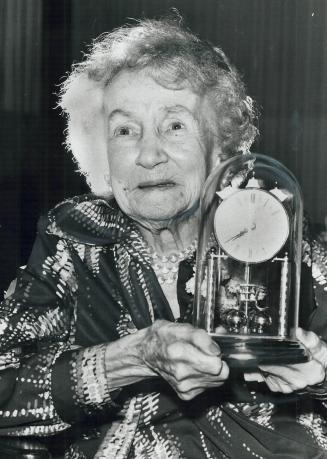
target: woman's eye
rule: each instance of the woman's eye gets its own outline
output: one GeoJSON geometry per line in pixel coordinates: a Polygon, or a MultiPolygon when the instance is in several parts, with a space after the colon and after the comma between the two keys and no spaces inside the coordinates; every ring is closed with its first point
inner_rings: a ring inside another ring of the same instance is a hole
{"type": "Polygon", "coordinates": [[[180,122],[176,121],[177,122],[172,122],[169,127],[169,130],[174,131],[178,131],[184,129],[184,125],[180,122]]]}
{"type": "Polygon", "coordinates": [[[114,135],[117,136],[128,136],[133,135],[133,129],[131,127],[125,126],[123,126],[116,129],[115,128],[114,135]]]}

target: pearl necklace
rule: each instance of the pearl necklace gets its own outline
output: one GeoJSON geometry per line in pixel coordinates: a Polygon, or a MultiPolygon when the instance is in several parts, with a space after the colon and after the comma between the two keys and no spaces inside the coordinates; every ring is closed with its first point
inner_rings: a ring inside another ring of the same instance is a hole
{"type": "Polygon", "coordinates": [[[179,263],[183,260],[187,259],[193,254],[197,247],[197,240],[195,239],[190,246],[183,250],[177,253],[172,253],[168,256],[160,256],[151,246],[147,245],[145,249],[149,256],[151,261],[151,265],[157,276],[158,280],[161,285],[166,284],[170,284],[174,283],[177,278],[179,267],[179,263]]]}

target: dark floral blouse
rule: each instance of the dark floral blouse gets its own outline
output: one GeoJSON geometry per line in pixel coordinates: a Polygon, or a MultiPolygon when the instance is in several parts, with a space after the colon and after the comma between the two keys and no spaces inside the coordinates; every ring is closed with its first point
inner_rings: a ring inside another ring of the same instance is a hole
{"type": "MultiPolygon", "coordinates": [[[[234,372],[222,388],[207,391],[191,402],[182,402],[162,379],[155,378],[114,391],[110,387],[110,375],[105,375],[104,364],[105,344],[148,326],[156,319],[175,320],[159,284],[137,229],[113,202],[86,195],[64,201],[39,221],[37,238],[27,266],[21,269],[13,292],[2,303],[0,313],[0,435],[17,436],[35,436],[46,438],[61,451],[60,456],[71,459],[84,458],[192,459],[235,458],[327,458],[327,444],[324,401],[327,397],[327,383],[290,396],[273,395],[261,384],[246,384],[241,375],[234,372]]],[[[304,238],[303,251],[301,325],[327,339],[327,307],[326,303],[327,271],[325,250],[316,242],[304,238]]],[[[194,274],[195,253],[180,263],[177,288],[182,320],[191,322],[193,297],[186,286],[194,274]]]]}

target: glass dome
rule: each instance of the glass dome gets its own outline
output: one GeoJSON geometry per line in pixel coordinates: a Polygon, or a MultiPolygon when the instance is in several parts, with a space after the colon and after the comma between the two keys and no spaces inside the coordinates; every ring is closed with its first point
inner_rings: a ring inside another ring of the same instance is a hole
{"type": "Polygon", "coordinates": [[[305,351],[295,339],[292,331],[298,324],[299,306],[303,207],[300,187],[292,173],[279,162],[267,156],[250,153],[235,156],[217,166],[207,179],[202,197],[197,260],[194,311],[194,321],[196,326],[203,328],[219,343],[225,358],[231,366],[256,366],[260,364],[301,362],[307,359],[305,351]]]}

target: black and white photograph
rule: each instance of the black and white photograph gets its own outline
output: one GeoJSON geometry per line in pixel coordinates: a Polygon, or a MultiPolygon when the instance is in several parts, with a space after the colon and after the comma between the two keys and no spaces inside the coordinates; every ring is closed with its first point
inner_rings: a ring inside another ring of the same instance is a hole
{"type": "Polygon", "coordinates": [[[0,192],[0,459],[327,459],[327,0],[0,0],[0,192]]]}

